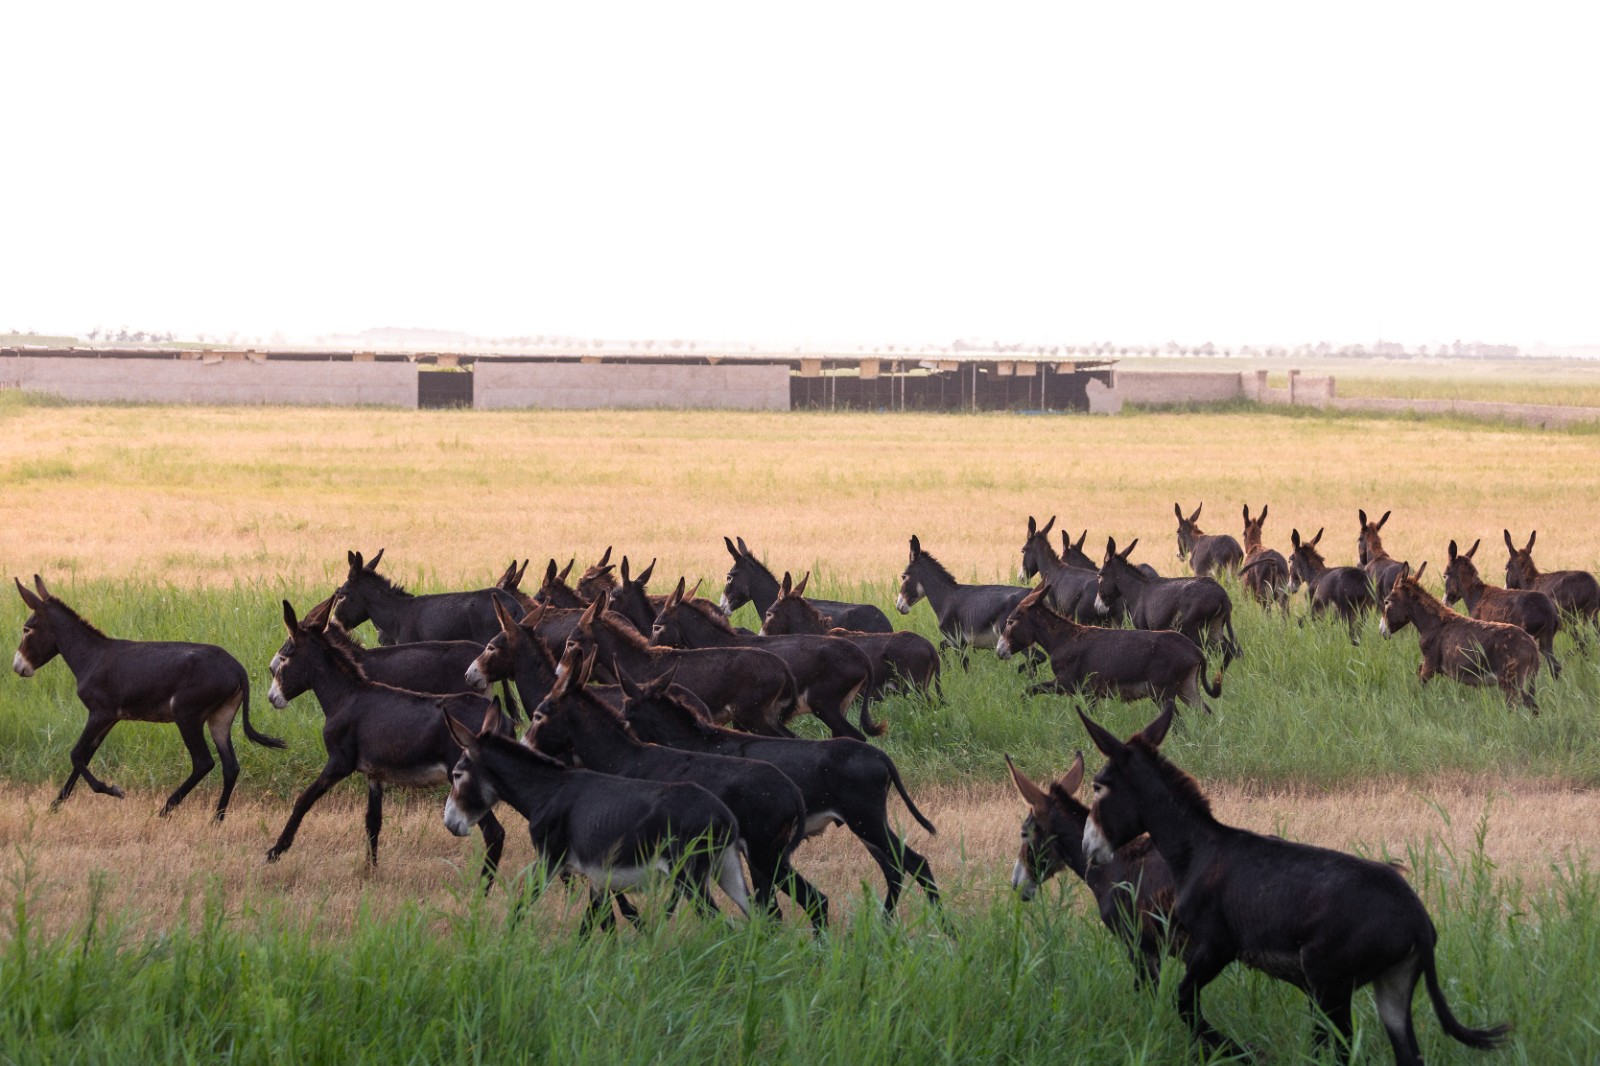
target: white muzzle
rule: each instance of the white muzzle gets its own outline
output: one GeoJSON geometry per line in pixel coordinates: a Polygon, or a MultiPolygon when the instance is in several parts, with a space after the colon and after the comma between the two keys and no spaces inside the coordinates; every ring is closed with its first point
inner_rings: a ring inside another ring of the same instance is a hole
{"type": "Polygon", "coordinates": [[[1386,616],[1380,616],[1380,625],[1379,623],[1380,634],[1385,638],[1391,637],[1392,633],[1386,616]]]}
{"type": "Polygon", "coordinates": [[[477,660],[474,660],[467,669],[464,676],[464,681],[473,692],[481,694],[487,692],[490,686],[481,669],[477,660]]]}
{"type": "Polygon", "coordinates": [[[1095,820],[1091,818],[1086,824],[1083,839],[1083,848],[1086,860],[1092,865],[1107,863],[1112,859],[1114,852],[1095,820]]]}
{"type": "Polygon", "coordinates": [[[446,827],[451,833],[459,837],[467,836],[471,831],[473,824],[456,806],[453,795],[447,799],[443,814],[443,820],[446,827]]]}
{"type": "Polygon", "coordinates": [[[1106,604],[1101,596],[1097,593],[1094,605],[1096,612],[1102,616],[1110,614],[1110,607],[1106,604]]]}
{"type": "Polygon", "coordinates": [[[1011,656],[1012,652],[1010,645],[1006,638],[1001,636],[995,646],[995,653],[998,659],[1005,660],[1011,656]]]}
{"type": "Polygon", "coordinates": [[[274,677],[267,694],[268,701],[277,709],[286,709],[290,701],[284,695],[278,679],[274,677]]]}
{"type": "Polygon", "coordinates": [[[1029,874],[1026,865],[1019,859],[1014,866],[1011,882],[1013,890],[1018,892],[1022,900],[1027,901],[1032,899],[1038,887],[1029,874]]]}

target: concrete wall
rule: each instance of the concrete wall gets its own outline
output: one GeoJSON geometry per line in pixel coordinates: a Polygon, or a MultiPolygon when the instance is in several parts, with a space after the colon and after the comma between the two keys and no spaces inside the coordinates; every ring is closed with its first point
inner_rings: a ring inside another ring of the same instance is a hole
{"type": "Polygon", "coordinates": [[[502,363],[481,359],[475,366],[475,407],[482,409],[505,408],[647,408],[789,410],[790,404],[790,371],[786,365],[670,365],[550,363],[502,363]]]}
{"type": "Polygon", "coordinates": [[[1561,427],[1600,420],[1600,408],[1571,406],[1504,403],[1485,401],[1443,400],[1420,400],[1367,397],[1334,397],[1326,405],[1337,409],[1394,413],[1415,412],[1421,414],[1451,414],[1473,418],[1500,419],[1541,427],[1561,427]]]}
{"type": "Polygon", "coordinates": [[[1129,372],[1112,370],[1112,388],[1123,402],[1138,405],[1224,402],[1240,398],[1245,393],[1241,373],[1205,372],[1171,372],[1167,371],[1129,372]]]}
{"type": "Polygon", "coordinates": [[[417,369],[409,363],[347,362],[256,362],[245,359],[232,360],[51,358],[0,356],[0,384],[86,402],[122,401],[158,403],[417,406],[417,369]]]}

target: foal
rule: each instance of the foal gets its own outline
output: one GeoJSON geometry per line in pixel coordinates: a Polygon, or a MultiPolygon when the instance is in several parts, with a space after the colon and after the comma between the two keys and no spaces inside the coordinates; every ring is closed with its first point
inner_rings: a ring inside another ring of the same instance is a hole
{"type": "Polygon", "coordinates": [[[175,724],[191,757],[192,771],[159,812],[166,817],[215,766],[204,737],[208,730],[223,765],[223,784],[214,819],[223,820],[240,771],[230,733],[236,712],[241,712],[245,737],[260,746],[285,749],[283,740],[256,732],[250,723],[248,674],[240,663],[224,649],[209,644],[120,640],[108,637],[49,592],[40,575],[34,575],[36,595],[14,579],[24,604],[30,609],[13,662],[14,672],[26,679],[59,654],[77,679],[77,695],[89,713],[85,728],[70,754],[72,771],[52,804],[53,810],[68,798],[80,777],[97,793],[123,798],[123,790],[96,777],[87,765],[113,726],[122,720],[175,724]]]}
{"type": "Polygon", "coordinates": [[[1562,669],[1553,652],[1553,640],[1561,625],[1561,612],[1554,600],[1545,593],[1531,589],[1511,589],[1489,586],[1481,578],[1472,558],[1481,543],[1477,540],[1467,552],[1460,554],[1453,539],[1448,546],[1448,562],[1444,573],[1445,605],[1452,606],[1458,601],[1464,602],[1469,616],[1478,620],[1500,622],[1517,626],[1534,638],[1553,678],[1559,678],[1562,669]]]}
{"type": "Polygon", "coordinates": [[[1537,590],[1550,596],[1564,614],[1574,621],[1587,621],[1587,627],[1574,626],[1573,635],[1581,642],[1586,642],[1586,629],[1600,628],[1600,583],[1592,573],[1580,570],[1541,572],[1535,564],[1531,553],[1537,534],[1537,530],[1532,531],[1525,547],[1519,549],[1515,547],[1508,530],[1502,530],[1509,555],[1506,567],[1506,583],[1508,588],[1537,590]]]}
{"type": "Polygon", "coordinates": [[[1307,590],[1310,613],[1314,619],[1330,609],[1345,621],[1352,645],[1360,645],[1358,629],[1361,613],[1377,607],[1371,580],[1366,571],[1358,567],[1328,567],[1316,547],[1325,532],[1319,528],[1317,535],[1304,541],[1296,528],[1291,533],[1292,551],[1289,562],[1288,593],[1293,594],[1303,585],[1307,590]]]}
{"type": "Polygon", "coordinates": [[[1375,523],[1369,521],[1365,511],[1361,508],[1358,512],[1360,527],[1358,538],[1358,561],[1371,579],[1377,601],[1382,601],[1407,564],[1391,557],[1383,547],[1379,532],[1386,523],[1392,512],[1386,511],[1375,523]]]}
{"type": "Polygon", "coordinates": [[[1286,617],[1288,613],[1289,583],[1288,561],[1278,551],[1264,547],[1262,533],[1269,507],[1264,505],[1255,519],[1250,518],[1248,504],[1243,506],[1243,548],[1246,556],[1239,573],[1245,585],[1266,609],[1276,604],[1286,617]]]}
{"type": "Polygon", "coordinates": [[[1387,638],[1411,624],[1417,627],[1423,659],[1417,671],[1422,684],[1438,673],[1468,685],[1497,684],[1510,708],[1519,702],[1537,716],[1538,710],[1534,697],[1534,683],[1540,660],[1539,647],[1525,631],[1509,624],[1471,619],[1450,610],[1419,584],[1425,561],[1413,577],[1406,564],[1384,602],[1379,631],[1387,638]]]}
{"type": "Polygon", "coordinates": [[[1224,570],[1237,572],[1245,555],[1238,542],[1229,535],[1205,535],[1197,523],[1204,503],[1186,518],[1175,501],[1174,510],[1178,522],[1177,533],[1177,557],[1181,560],[1188,558],[1196,576],[1207,577],[1224,570]]]}
{"type": "Polygon", "coordinates": [[[1125,743],[1080,713],[1080,719],[1109,762],[1094,779],[1095,799],[1082,841],[1090,862],[1111,862],[1117,850],[1145,832],[1171,869],[1176,886],[1175,919],[1185,935],[1185,972],[1178,989],[1180,1014],[1206,1048],[1240,1056],[1245,1050],[1207,1022],[1200,1010],[1200,992],[1234,960],[1301,988],[1319,1008],[1318,1047],[1333,1037],[1338,1060],[1349,1061],[1353,990],[1373,982],[1379,1017],[1389,1037],[1398,1066],[1420,1066],[1422,1059],[1412,1024],[1411,1003],[1419,977],[1424,978],[1435,1012],[1448,1035],[1471,1048],[1498,1048],[1510,1026],[1476,1029],[1463,1026],[1451,1013],[1438,980],[1435,962],[1436,930],[1420,900],[1398,871],[1387,864],[1227,826],[1216,820],[1198,783],[1158,752],[1174,717],[1169,710],[1125,743]]]}

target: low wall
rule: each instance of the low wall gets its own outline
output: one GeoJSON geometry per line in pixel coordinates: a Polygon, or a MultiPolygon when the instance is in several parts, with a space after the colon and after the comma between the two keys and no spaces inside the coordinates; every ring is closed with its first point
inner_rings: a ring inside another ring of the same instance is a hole
{"type": "Polygon", "coordinates": [[[1237,399],[1245,394],[1241,373],[1153,371],[1143,372],[1128,372],[1112,370],[1112,390],[1123,403],[1145,405],[1224,402],[1237,399]]]}
{"type": "Polygon", "coordinates": [[[479,359],[475,366],[475,407],[482,409],[513,408],[639,408],[785,410],[790,409],[790,369],[783,365],[672,365],[549,363],[505,363],[479,359]]]}
{"type": "Polygon", "coordinates": [[[1503,403],[1486,401],[1399,399],[1374,397],[1339,397],[1331,400],[1328,406],[1344,410],[1398,413],[1414,412],[1420,414],[1450,414],[1473,418],[1502,419],[1540,427],[1558,427],[1600,421],[1600,408],[1571,406],[1503,403]]]}
{"type": "Polygon", "coordinates": [[[224,404],[347,405],[417,406],[417,369],[408,363],[344,362],[257,362],[246,359],[213,360],[158,358],[45,358],[26,356],[0,356],[0,385],[55,395],[72,401],[224,404]]]}

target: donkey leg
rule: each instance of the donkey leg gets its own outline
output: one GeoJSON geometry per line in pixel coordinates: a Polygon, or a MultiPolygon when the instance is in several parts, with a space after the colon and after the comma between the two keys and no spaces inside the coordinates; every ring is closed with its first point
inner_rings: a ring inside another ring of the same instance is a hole
{"type": "Polygon", "coordinates": [[[1352,1023],[1351,1019],[1353,987],[1349,981],[1337,981],[1327,985],[1320,985],[1311,991],[1312,1002],[1318,1013],[1313,1040],[1314,1048],[1320,1051],[1330,1040],[1334,1041],[1335,1060],[1343,1064],[1349,1061],[1351,1049],[1352,1023]]]}
{"type": "Polygon", "coordinates": [[[484,864],[480,876],[483,882],[485,895],[492,889],[503,851],[506,838],[506,830],[490,810],[483,815],[478,824],[485,846],[484,864]]]}
{"type": "Polygon", "coordinates": [[[1200,1009],[1200,993],[1232,960],[1232,955],[1195,948],[1192,943],[1186,961],[1186,970],[1178,988],[1179,1011],[1194,1037],[1209,1049],[1232,1055],[1245,1055],[1245,1049],[1206,1021],[1200,1009]]]}
{"type": "Polygon", "coordinates": [[[1418,956],[1413,953],[1403,961],[1377,977],[1373,983],[1374,997],[1379,1017],[1389,1039],[1398,1066],[1422,1066],[1421,1050],[1415,1034],[1412,1013],[1412,1003],[1421,968],[1418,956]]]}
{"type": "Polygon", "coordinates": [[[867,736],[852,725],[846,718],[842,707],[837,699],[830,697],[820,700],[811,707],[814,716],[828,726],[833,737],[846,737],[866,742],[867,736]]]}
{"type": "Polygon", "coordinates": [[[589,901],[579,925],[579,937],[588,937],[597,927],[602,931],[609,931],[615,927],[615,916],[612,906],[611,892],[590,888],[589,901]]]}
{"type": "Polygon", "coordinates": [[[52,804],[52,809],[56,809],[68,798],[80,777],[97,793],[110,795],[120,799],[125,795],[120,788],[101,781],[88,770],[88,763],[118,719],[113,715],[99,715],[91,713],[83,731],[70,754],[72,770],[58,795],[52,804]]]}
{"type": "Polygon", "coordinates": [[[307,812],[329,789],[352,773],[354,768],[344,766],[342,760],[337,763],[331,759],[321,773],[296,800],[288,820],[277,841],[266,854],[267,862],[275,862],[291,847],[300,824],[307,812]]]}
{"type": "Polygon", "coordinates": [[[383,820],[383,787],[381,783],[369,777],[368,782],[368,798],[365,822],[368,846],[367,861],[369,867],[375,867],[377,863],[378,844],[383,820]]]}
{"type": "Polygon", "coordinates": [[[217,803],[214,819],[220,822],[224,817],[240,772],[240,767],[232,744],[231,729],[238,701],[224,713],[214,713],[208,722],[208,727],[222,765],[223,787],[217,803]]]}
{"type": "Polygon", "coordinates": [[[169,797],[160,812],[160,817],[166,817],[215,766],[215,762],[206,743],[204,730],[198,717],[184,716],[178,723],[178,730],[191,758],[192,772],[169,797]]]}
{"type": "Polygon", "coordinates": [[[814,928],[819,931],[826,927],[828,920],[829,901],[827,896],[794,869],[790,861],[790,854],[781,855],[778,873],[781,887],[809,917],[814,928]]]}

